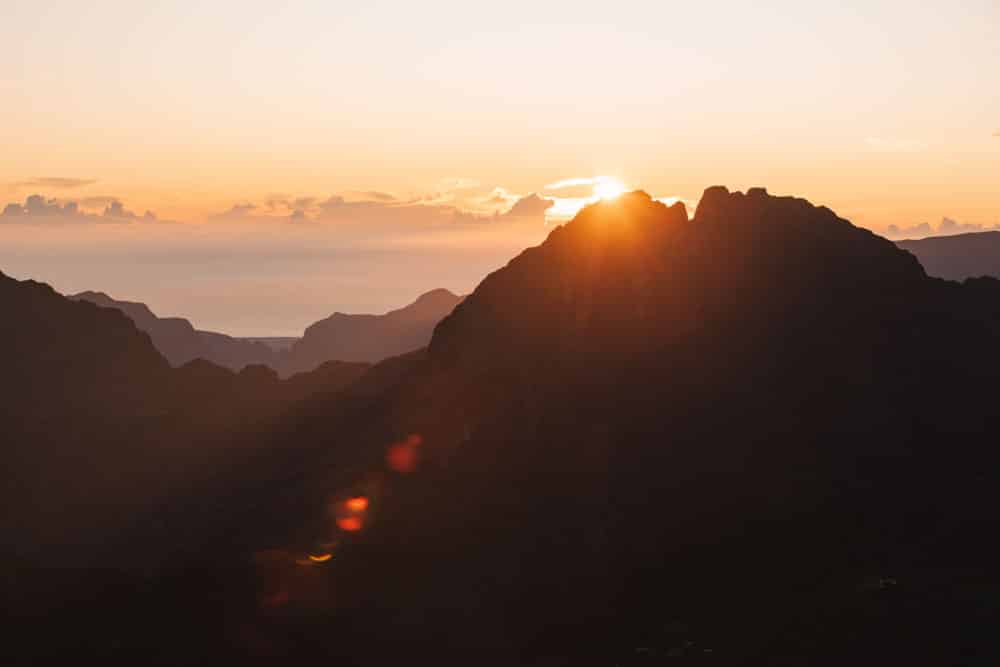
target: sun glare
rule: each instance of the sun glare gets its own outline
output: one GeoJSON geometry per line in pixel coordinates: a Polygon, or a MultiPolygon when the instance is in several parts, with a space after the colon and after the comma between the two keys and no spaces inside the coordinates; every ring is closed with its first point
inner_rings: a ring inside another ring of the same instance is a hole
{"type": "Polygon", "coordinates": [[[605,179],[599,181],[594,184],[593,189],[594,196],[601,200],[610,200],[618,197],[625,192],[625,186],[621,183],[612,179],[605,179]]]}

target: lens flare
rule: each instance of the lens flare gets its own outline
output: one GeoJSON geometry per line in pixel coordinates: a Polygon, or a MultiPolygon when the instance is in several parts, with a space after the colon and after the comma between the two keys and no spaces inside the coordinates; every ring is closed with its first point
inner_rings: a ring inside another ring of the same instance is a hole
{"type": "Polygon", "coordinates": [[[341,517],[336,519],[337,526],[342,530],[346,532],[356,532],[362,529],[363,523],[361,518],[356,516],[348,516],[346,517],[341,517]]]}
{"type": "Polygon", "coordinates": [[[361,496],[353,497],[345,501],[346,508],[352,512],[358,513],[363,512],[368,509],[369,503],[368,498],[361,496]]]}
{"type": "Polygon", "coordinates": [[[400,473],[410,473],[416,470],[418,460],[419,448],[423,441],[421,436],[416,434],[412,434],[404,440],[390,445],[386,457],[386,462],[388,467],[393,470],[400,473]]]}
{"type": "Polygon", "coordinates": [[[332,554],[328,553],[321,554],[308,554],[308,560],[315,563],[323,563],[332,560],[332,554]]]}

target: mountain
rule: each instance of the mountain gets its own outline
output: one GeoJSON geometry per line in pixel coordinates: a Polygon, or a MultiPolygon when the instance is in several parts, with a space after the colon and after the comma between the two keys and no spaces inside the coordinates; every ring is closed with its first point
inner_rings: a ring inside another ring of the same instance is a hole
{"type": "Polygon", "coordinates": [[[151,510],[191,496],[199,488],[221,493],[247,476],[272,475],[275,451],[280,458],[295,450],[295,444],[265,442],[253,436],[294,406],[314,395],[329,398],[363,377],[370,364],[334,362],[282,382],[271,368],[247,365],[239,374],[201,359],[173,368],[131,318],[118,309],[98,307],[86,299],[69,300],[42,283],[15,280],[0,273],[0,304],[6,324],[0,328],[0,413],[5,479],[0,525],[8,537],[4,554],[38,566],[61,562],[69,549],[76,564],[101,562],[151,510]]]}
{"type": "Polygon", "coordinates": [[[242,340],[266,345],[276,352],[285,352],[299,339],[295,337],[247,337],[239,339],[242,340]]]}
{"type": "MultiPolygon", "coordinates": [[[[278,660],[382,665],[410,661],[449,664],[610,665],[669,664],[775,665],[996,664],[1000,651],[995,631],[998,594],[996,509],[1000,496],[1000,424],[992,392],[1000,376],[1000,282],[987,277],[958,283],[928,277],[913,254],[802,199],[714,187],[706,190],[691,220],[681,203],[668,207],[639,192],[592,205],[489,276],[435,328],[428,350],[383,361],[341,390],[295,400],[267,421],[211,423],[229,435],[230,450],[275,453],[231,482],[205,483],[125,535],[138,558],[170,556],[153,575],[96,576],[71,605],[59,590],[59,612],[18,626],[17,640],[61,657],[100,653],[107,662],[131,664],[152,652],[168,663],[261,664],[278,660]]],[[[25,369],[42,363],[46,345],[33,343],[25,369]]],[[[223,376],[208,367],[190,369],[204,382],[221,382],[223,376]]]]}
{"type": "Polygon", "coordinates": [[[1000,552],[994,532],[1000,426],[990,390],[1000,376],[1000,282],[988,279],[960,284],[929,278],[913,255],[805,200],[709,188],[690,221],[682,205],[665,206],[638,192],[592,206],[483,281],[436,329],[426,357],[360,426],[332,431],[337,454],[306,466],[291,499],[269,504],[272,525],[295,515],[298,528],[259,536],[258,559],[268,559],[282,607],[328,619],[304,641],[300,625],[259,613],[252,625],[282,655],[324,656],[377,665],[413,658],[447,664],[553,664],[644,664],[671,659],[736,664],[940,664],[954,662],[960,646],[973,646],[985,665],[998,657],[990,599],[1000,591],[991,566],[1000,552]],[[359,494],[371,502],[362,530],[349,532],[329,524],[330,503],[359,494]],[[329,565],[296,566],[294,558],[332,548],[329,565]],[[318,511],[307,521],[301,512],[311,503],[318,511]]]}
{"type": "Polygon", "coordinates": [[[462,299],[445,289],[436,289],[421,295],[414,303],[382,315],[336,313],[309,326],[301,339],[287,338],[235,338],[219,333],[197,330],[184,318],[159,318],[143,303],[118,301],[101,292],[88,291],[69,296],[73,300],[87,301],[106,308],[118,309],[130,318],[139,329],[149,334],[154,345],[173,366],[180,366],[198,358],[237,371],[249,365],[265,365],[276,369],[282,378],[311,371],[330,361],[372,363],[420,349],[428,344],[435,327],[462,299]]]}
{"type": "MultiPolygon", "coordinates": [[[[277,353],[272,347],[262,342],[240,339],[213,332],[196,330],[188,320],[176,317],[164,318],[157,317],[145,304],[136,302],[118,301],[101,292],[86,291],[67,297],[73,300],[90,302],[102,307],[120,310],[134,322],[139,329],[149,334],[155,346],[172,365],[179,366],[196,359],[203,359],[237,371],[248,365],[259,364],[276,366],[277,353]]],[[[312,370],[314,366],[302,370],[312,370]]]]}
{"type": "Polygon", "coordinates": [[[293,344],[278,366],[284,376],[311,369],[328,360],[375,362],[422,348],[428,344],[435,326],[463,299],[444,289],[436,289],[422,295],[414,302],[404,307],[381,315],[336,313],[309,326],[301,339],[293,344]]]}
{"type": "Polygon", "coordinates": [[[930,275],[953,280],[987,276],[1000,277],[1000,232],[991,231],[911,240],[898,241],[897,245],[915,255],[930,275]]]}

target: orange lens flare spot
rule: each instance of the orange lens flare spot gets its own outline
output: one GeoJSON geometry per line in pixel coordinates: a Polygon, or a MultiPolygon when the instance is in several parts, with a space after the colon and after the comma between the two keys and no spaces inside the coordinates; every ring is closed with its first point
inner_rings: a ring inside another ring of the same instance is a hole
{"type": "Polygon", "coordinates": [[[361,518],[354,516],[348,516],[346,517],[341,517],[336,520],[337,526],[342,530],[346,532],[355,532],[360,530],[363,525],[361,518]]]}
{"type": "Polygon", "coordinates": [[[389,468],[400,473],[408,473],[412,472],[416,469],[419,458],[419,448],[423,441],[421,436],[413,433],[404,440],[390,445],[386,457],[386,462],[389,468]]]}
{"type": "Polygon", "coordinates": [[[307,556],[309,561],[317,563],[323,563],[331,560],[333,556],[329,553],[324,553],[322,554],[310,554],[307,556]]]}
{"type": "Polygon", "coordinates": [[[358,513],[363,512],[368,509],[369,503],[368,498],[361,496],[353,497],[345,501],[346,508],[352,512],[358,513]]]}

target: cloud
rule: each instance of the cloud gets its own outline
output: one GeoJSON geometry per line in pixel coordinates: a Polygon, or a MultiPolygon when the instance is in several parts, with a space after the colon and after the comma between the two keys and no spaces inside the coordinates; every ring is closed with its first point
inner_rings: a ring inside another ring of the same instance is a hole
{"type": "Polygon", "coordinates": [[[886,153],[914,153],[923,151],[927,149],[926,143],[913,139],[869,137],[864,140],[869,149],[875,152],[886,153]]]}
{"type": "Polygon", "coordinates": [[[33,187],[57,189],[70,189],[82,187],[94,184],[98,181],[94,179],[85,179],[65,177],[41,177],[15,183],[16,187],[33,187]]]}
{"type": "MultiPolygon", "coordinates": [[[[294,197],[287,195],[271,195],[265,201],[263,207],[270,212],[289,212],[301,209],[305,210],[313,208],[318,201],[315,197],[294,197]]],[[[241,213],[248,213],[251,211],[248,210],[241,213]]]]}
{"type": "Polygon", "coordinates": [[[581,186],[594,185],[601,182],[612,180],[608,177],[604,176],[597,176],[595,177],[580,177],[561,180],[544,186],[545,190],[556,190],[576,186],[581,186]]]}
{"type": "Polygon", "coordinates": [[[319,203],[315,219],[323,221],[350,223],[362,223],[375,226],[400,225],[408,227],[431,226],[477,221],[480,217],[455,205],[440,203],[425,203],[419,200],[407,202],[366,200],[352,201],[338,195],[334,195],[319,203]]]}
{"type": "Polygon", "coordinates": [[[897,240],[920,238],[931,236],[943,236],[996,230],[1000,229],[1000,225],[986,226],[979,224],[964,224],[944,216],[936,229],[926,222],[907,227],[900,227],[894,224],[887,226],[885,236],[890,239],[897,240]]]}
{"type": "Polygon", "coordinates": [[[359,193],[362,197],[373,201],[386,202],[392,202],[397,200],[392,194],[376,191],[363,191],[359,193]]]}
{"type": "MultiPolygon", "coordinates": [[[[113,221],[126,221],[141,217],[129,210],[116,198],[103,197],[86,199],[79,202],[74,200],[64,201],[52,198],[46,198],[39,194],[32,194],[27,197],[23,203],[9,203],[4,207],[0,216],[5,219],[18,219],[35,222],[40,221],[104,222],[113,221]],[[81,206],[81,202],[87,202],[91,206],[98,203],[104,203],[105,207],[101,215],[87,213],[81,206]]],[[[148,221],[158,220],[153,211],[147,211],[141,218],[148,221]]]]}
{"type": "Polygon", "coordinates": [[[487,191],[471,185],[467,180],[454,182],[467,190],[458,194],[454,191],[438,192],[405,200],[381,191],[350,191],[325,198],[272,196],[261,205],[250,202],[238,203],[223,212],[210,216],[208,220],[266,224],[292,221],[301,224],[335,224],[354,234],[376,237],[381,234],[391,236],[399,232],[408,236],[422,230],[453,229],[464,226],[485,225],[507,221],[536,222],[543,228],[547,211],[554,206],[554,201],[535,194],[524,196],[511,193],[500,187],[487,191]]]}
{"type": "Polygon", "coordinates": [[[103,209],[119,199],[117,198],[119,197],[103,195],[105,196],[90,196],[78,199],[79,205],[84,208],[103,209]]]}
{"type": "MultiPolygon", "coordinates": [[[[252,203],[247,202],[235,204],[229,209],[221,213],[215,214],[209,217],[210,220],[219,221],[248,220],[256,216],[253,214],[258,210],[258,206],[252,203]]],[[[271,208],[269,203],[265,205],[271,208]]]]}
{"type": "MultiPolygon", "coordinates": [[[[123,219],[133,219],[139,217],[133,212],[126,209],[118,199],[112,201],[106,206],[102,215],[106,218],[123,219]]],[[[155,218],[151,212],[147,211],[147,215],[151,216],[155,218]]]]}
{"type": "Polygon", "coordinates": [[[545,213],[556,204],[554,201],[541,197],[536,193],[518,199],[510,209],[500,217],[511,218],[535,218],[544,219],[545,213]]]}
{"type": "Polygon", "coordinates": [[[994,131],[992,136],[995,137],[1000,137],[1000,130],[995,130],[997,131],[994,131]]]}
{"type": "Polygon", "coordinates": [[[68,202],[64,204],[55,199],[47,199],[40,195],[34,194],[27,197],[23,204],[17,203],[8,203],[3,211],[3,217],[70,217],[80,215],[79,207],[76,202],[68,202]]]}
{"type": "Polygon", "coordinates": [[[619,182],[614,177],[603,175],[588,177],[578,177],[565,179],[545,185],[544,189],[548,191],[558,191],[559,198],[570,198],[576,200],[588,200],[587,204],[595,200],[596,190],[601,186],[609,184],[617,186],[619,182]]]}

